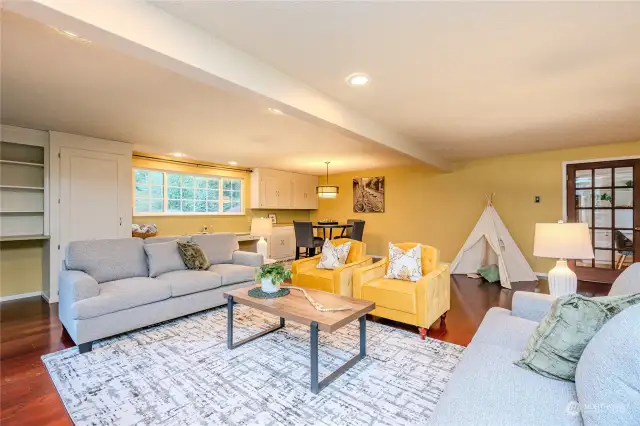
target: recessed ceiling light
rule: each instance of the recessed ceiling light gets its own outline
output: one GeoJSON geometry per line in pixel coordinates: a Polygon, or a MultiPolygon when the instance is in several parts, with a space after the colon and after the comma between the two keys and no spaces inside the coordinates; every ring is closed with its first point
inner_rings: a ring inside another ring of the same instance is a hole
{"type": "Polygon", "coordinates": [[[346,78],[347,83],[352,86],[363,86],[369,83],[370,79],[371,78],[367,75],[363,73],[353,73],[346,78]]]}
{"type": "Polygon", "coordinates": [[[234,166],[238,165],[239,164],[235,161],[229,161],[228,164],[234,166]]]}
{"type": "Polygon", "coordinates": [[[83,43],[91,43],[91,41],[78,35],[77,34],[67,30],[64,30],[51,26],[52,30],[53,29],[59,34],[70,39],[83,43]]]}
{"type": "Polygon", "coordinates": [[[177,152],[170,154],[175,157],[180,158],[186,157],[187,156],[183,153],[177,152]]]}
{"type": "Polygon", "coordinates": [[[282,115],[284,113],[280,110],[275,108],[268,108],[268,111],[274,114],[278,115],[282,115]]]}

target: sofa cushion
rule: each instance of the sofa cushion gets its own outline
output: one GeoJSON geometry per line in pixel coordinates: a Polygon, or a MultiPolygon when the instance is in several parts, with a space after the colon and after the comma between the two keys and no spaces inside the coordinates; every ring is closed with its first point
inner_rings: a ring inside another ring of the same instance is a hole
{"type": "Polygon", "coordinates": [[[221,276],[213,272],[207,271],[186,270],[182,271],[175,271],[166,273],[158,276],[158,280],[168,283],[170,287],[171,296],[176,297],[198,292],[215,289],[222,285],[222,280],[221,276]]]}
{"type": "Polygon", "coordinates": [[[177,240],[177,241],[181,242],[185,242],[190,241],[190,236],[188,235],[182,235],[180,236],[170,236],[152,237],[146,238],[143,240],[145,245],[152,244],[168,242],[177,240]]]}
{"type": "Polygon", "coordinates": [[[210,266],[209,271],[213,272],[221,276],[222,280],[222,285],[227,285],[250,281],[255,281],[256,272],[257,268],[255,267],[231,264],[218,264],[210,266]]]}
{"type": "Polygon", "coordinates": [[[228,263],[232,263],[233,252],[239,249],[237,237],[234,233],[215,233],[213,234],[199,234],[191,236],[191,240],[202,248],[209,260],[213,264],[228,263]]]}
{"type": "Polygon", "coordinates": [[[147,255],[149,274],[150,277],[156,277],[161,274],[168,272],[187,269],[183,261],[178,248],[177,240],[173,240],[166,242],[162,242],[144,245],[144,249],[147,255]]]}
{"type": "Polygon", "coordinates": [[[587,345],[578,363],[575,380],[583,421],[586,426],[620,426],[640,423],[640,306],[634,306],[626,309],[608,321],[587,345]]]}
{"type": "Polygon", "coordinates": [[[530,336],[537,326],[537,322],[513,316],[509,310],[502,308],[494,307],[487,312],[481,324],[473,337],[472,342],[491,344],[515,350],[521,350],[525,348],[530,336]]]}
{"type": "Polygon", "coordinates": [[[416,283],[411,281],[399,280],[387,278],[379,278],[368,282],[362,286],[362,299],[375,302],[377,307],[381,307],[411,314],[417,314],[416,297],[416,283]]]}
{"type": "Polygon", "coordinates": [[[303,269],[298,272],[294,285],[300,285],[306,288],[329,292],[333,293],[333,277],[334,271],[330,270],[318,269],[314,267],[309,269],[303,269]]]}
{"type": "Polygon", "coordinates": [[[514,349],[483,343],[472,342],[465,351],[451,378],[444,388],[437,405],[427,424],[435,426],[447,425],[464,426],[577,426],[582,425],[579,413],[566,408],[574,405],[577,400],[575,387],[572,382],[553,380],[515,366],[513,361],[518,359],[524,347],[514,349]]]}
{"type": "Polygon", "coordinates": [[[112,281],[99,284],[99,295],[81,300],[71,305],[71,319],[85,319],[92,318],[119,311],[167,299],[171,297],[171,291],[168,284],[152,278],[144,277],[136,277],[112,281]]]}
{"type": "Polygon", "coordinates": [[[74,241],[68,244],[66,255],[65,264],[68,270],[80,270],[90,275],[99,283],[135,277],[148,277],[148,267],[142,239],[138,238],[124,238],[116,239],[74,241]]]}

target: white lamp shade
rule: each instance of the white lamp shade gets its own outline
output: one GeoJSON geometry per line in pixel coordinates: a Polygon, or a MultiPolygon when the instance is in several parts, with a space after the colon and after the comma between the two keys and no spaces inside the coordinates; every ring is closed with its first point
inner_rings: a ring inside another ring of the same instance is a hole
{"type": "Polygon", "coordinates": [[[272,220],[269,218],[253,218],[251,224],[251,230],[250,232],[252,236],[268,236],[272,234],[272,220]]]}
{"type": "Polygon", "coordinates": [[[537,223],[535,227],[534,248],[534,256],[541,257],[561,259],[590,259],[594,258],[594,254],[591,242],[591,236],[587,223],[537,223]]]}

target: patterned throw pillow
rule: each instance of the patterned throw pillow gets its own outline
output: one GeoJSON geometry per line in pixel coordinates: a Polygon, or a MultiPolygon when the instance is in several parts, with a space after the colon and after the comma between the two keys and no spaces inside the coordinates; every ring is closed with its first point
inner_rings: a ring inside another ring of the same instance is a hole
{"type": "Polygon", "coordinates": [[[205,270],[209,268],[211,264],[206,255],[200,246],[192,242],[177,242],[181,258],[189,270],[205,270]]]}
{"type": "Polygon", "coordinates": [[[417,281],[422,277],[421,254],[421,245],[419,244],[413,248],[405,251],[397,247],[391,243],[389,243],[389,265],[385,278],[398,279],[408,281],[417,281]]]}
{"type": "Polygon", "coordinates": [[[619,296],[587,297],[577,294],[560,297],[554,302],[550,311],[540,323],[530,337],[521,359],[514,364],[549,378],[570,381],[574,381],[577,364],[586,346],[607,321],[626,308],[640,302],[640,294],[619,296]]]}
{"type": "Polygon", "coordinates": [[[332,270],[338,267],[345,265],[350,249],[351,245],[350,241],[337,246],[335,246],[326,238],[322,248],[322,250],[320,262],[315,266],[319,269],[328,269],[332,270]]]}

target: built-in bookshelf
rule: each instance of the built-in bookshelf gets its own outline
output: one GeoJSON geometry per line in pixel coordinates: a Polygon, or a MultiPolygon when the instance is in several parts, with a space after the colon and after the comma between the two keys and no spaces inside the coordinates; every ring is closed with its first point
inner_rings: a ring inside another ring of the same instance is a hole
{"type": "Polygon", "coordinates": [[[17,237],[35,239],[41,236],[45,239],[45,148],[41,146],[1,141],[0,146],[0,238],[4,241],[17,237]]]}

